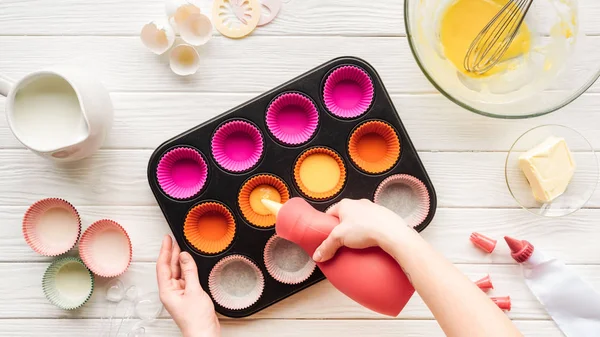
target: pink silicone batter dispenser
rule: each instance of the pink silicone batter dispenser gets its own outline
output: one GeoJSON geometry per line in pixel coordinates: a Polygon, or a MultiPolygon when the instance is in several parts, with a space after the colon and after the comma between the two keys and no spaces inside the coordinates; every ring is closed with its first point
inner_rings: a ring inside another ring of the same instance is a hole
{"type": "MultiPolygon", "coordinates": [[[[326,262],[317,264],[329,281],[340,291],[361,305],[376,312],[390,316],[397,316],[404,307],[415,291],[407,277],[397,262],[388,254],[378,247],[358,250],[342,247],[332,259],[326,262]]],[[[283,205],[265,200],[262,202],[277,216],[276,231],[278,235],[299,245],[311,256],[322,242],[326,239],[335,226],[339,225],[339,219],[316,210],[301,198],[292,198],[283,205]]]]}

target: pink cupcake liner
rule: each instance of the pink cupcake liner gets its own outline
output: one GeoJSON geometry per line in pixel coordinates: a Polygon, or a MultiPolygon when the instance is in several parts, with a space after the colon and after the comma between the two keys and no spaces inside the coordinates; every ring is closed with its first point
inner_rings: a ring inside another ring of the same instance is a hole
{"type": "Polygon", "coordinates": [[[275,99],[270,105],[266,113],[266,123],[268,128],[275,138],[285,144],[292,145],[298,145],[307,142],[315,134],[319,121],[319,116],[317,108],[310,98],[302,94],[296,93],[284,93],[275,99]]]}
{"type": "Polygon", "coordinates": [[[343,66],[334,70],[326,79],[324,89],[324,102],[327,109],[334,115],[341,118],[355,118],[367,112],[373,100],[374,94],[374,88],[373,83],[369,75],[361,68],[354,66],[343,66]]]}
{"type": "Polygon", "coordinates": [[[162,190],[168,195],[176,199],[185,199],[190,198],[199,193],[206,183],[208,174],[208,167],[200,152],[188,147],[180,147],[169,151],[161,158],[157,167],[157,177],[158,183],[162,190]]]}
{"type": "Polygon", "coordinates": [[[72,249],[76,244],[81,233],[81,222],[79,214],[73,205],[65,200],[57,198],[48,198],[35,202],[25,213],[22,224],[22,230],[26,243],[36,252],[45,256],[57,256],[65,253],[72,249]]]}
{"type": "Polygon", "coordinates": [[[404,174],[398,174],[386,178],[378,187],[374,196],[374,202],[387,208],[393,211],[402,217],[408,226],[415,227],[419,225],[426,219],[430,209],[430,197],[426,186],[418,178],[404,174]]]}
{"type": "Polygon", "coordinates": [[[307,280],[312,274],[316,268],[316,264],[308,254],[299,246],[274,234],[267,243],[264,250],[264,263],[269,274],[278,282],[292,285],[299,284],[307,280]]]}
{"type": "Polygon", "coordinates": [[[122,226],[113,220],[103,219],[92,224],[83,234],[80,241],[79,248],[80,257],[86,266],[95,274],[102,277],[115,277],[124,273],[128,268],[132,259],[132,246],[129,236],[122,226]]]}
{"type": "Polygon", "coordinates": [[[242,172],[250,169],[258,163],[263,153],[263,139],[260,130],[250,123],[243,121],[232,121],[224,124],[217,129],[211,142],[212,152],[217,163],[224,169],[231,172],[242,172]]]}
{"type": "Polygon", "coordinates": [[[230,255],[222,259],[214,266],[209,275],[209,292],[216,303],[225,308],[231,310],[242,310],[248,308],[256,303],[262,295],[264,288],[264,277],[258,266],[249,259],[241,255],[230,255]]]}

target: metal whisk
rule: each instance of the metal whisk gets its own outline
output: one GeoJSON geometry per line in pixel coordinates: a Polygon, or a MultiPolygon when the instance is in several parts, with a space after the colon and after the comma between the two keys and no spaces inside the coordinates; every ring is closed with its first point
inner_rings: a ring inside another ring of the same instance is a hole
{"type": "Polygon", "coordinates": [[[516,36],[533,1],[534,0],[509,0],[506,4],[482,30],[473,41],[468,50],[464,60],[464,66],[467,71],[479,74],[482,74],[488,71],[497,64],[508,49],[516,36]]]}

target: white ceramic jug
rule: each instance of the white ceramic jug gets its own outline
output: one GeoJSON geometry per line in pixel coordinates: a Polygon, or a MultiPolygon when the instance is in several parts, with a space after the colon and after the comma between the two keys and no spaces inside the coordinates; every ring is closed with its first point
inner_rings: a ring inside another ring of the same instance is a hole
{"type": "Polygon", "coordinates": [[[87,75],[85,71],[66,67],[56,67],[30,73],[15,84],[7,78],[0,75],[0,95],[6,96],[6,113],[10,129],[18,140],[25,146],[41,156],[57,161],[75,161],[93,154],[102,144],[112,125],[113,117],[113,107],[108,93],[101,83],[87,75]]]}

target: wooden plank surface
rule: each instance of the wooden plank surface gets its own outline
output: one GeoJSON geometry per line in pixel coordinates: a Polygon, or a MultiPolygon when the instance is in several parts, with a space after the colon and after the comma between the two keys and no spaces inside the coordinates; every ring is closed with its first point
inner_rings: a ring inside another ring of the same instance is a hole
{"type": "MultiPolygon", "coordinates": [[[[572,264],[599,264],[600,246],[596,244],[600,229],[596,222],[600,215],[600,209],[584,209],[572,216],[551,221],[528,213],[520,209],[475,209],[439,208],[433,222],[423,233],[426,240],[453,262],[471,264],[507,264],[513,262],[508,253],[508,249],[501,239],[505,235],[525,237],[550,254],[572,264]],[[468,238],[473,231],[481,232],[500,240],[495,254],[487,255],[474,248],[468,238]]],[[[171,232],[159,208],[155,206],[126,207],[122,206],[82,206],[77,208],[81,215],[84,229],[94,221],[104,218],[110,218],[122,224],[129,233],[134,246],[133,261],[152,262],[156,260],[163,236],[171,232]]],[[[53,259],[40,256],[31,250],[25,243],[21,233],[21,223],[26,207],[22,206],[10,207],[2,206],[0,210],[0,217],[4,229],[0,238],[0,262],[48,262],[53,259]]]]}
{"type": "MultiPolygon", "coordinates": [[[[5,205],[25,205],[30,204],[44,197],[62,197],[79,206],[92,205],[146,206],[157,204],[147,182],[147,166],[152,150],[101,150],[93,156],[78,163],[55,166],[49,165],[44,159],[24,150],[2,150],[0,154],[0,174],[3,178],[3,182],[0,186],[0,204],[5,205]]],[[[420,156],[435,187],[438,200],[438,207],[460,207],[519,208],[506,186],[504,167],[507,154],[503,152],[421,152],[420,156]]],[[[586,207],[600,207],[600,193],[596,192],[586,207]]]]}
{"type": "MultiPolygon", "coordinates": [[[[504,120],[492,119],[474,114],[459,107],[440,94],[417,95],[393,94],[392,100],[414,144],[419,151],[507,151],[521,134],[531,128],[544,124],[556,124],[563,125],[576,129],[586,137],[594,147],[596,151],[600,150],[600,135],[597,131],[596,121],[600,112],[600,94],[585,94],[568,106],[554,113],[539,118],[522,120],[504,120]]],[[[254,97],[254,94],[186,93],[159,94],[155,93],[112,93],[112,98],[115,109],[115,118],[114,125],[103,147],[105,149],[154,149],[166,140],[232,108],[254,97]]],[[[9,149],[20,149],[24,148],[12,134],[5,118],[0,118],[0,148],[9,149]]],[[[0,98],[0,114],[4,111],[4,98],[0,98]]]]}
{"type": "MultiPolygon", "coordinates": [[[[164,14],[164,0],[134,0],[128,1],[110,0],[91,3],[85,0],[73,0],[56,2],[44,0],[3,0],[1,4],[4,8],[0,13],[0,32],[5,35],[137,35],[144,24],[164,14]]],[[[292,0],[284,5],[281,13],[272,24],[257,29],[253,35],[272,35],[295,36],[311,35],[376,36],[405,35],[404,16],[404,1],[382,1],[376,2],[356,0],[292,0]]],[[[585,33],[600,33],[600,23],[597,19],[600,15],[600,4],[595,0],[578,0],[581,26],[585,28],[585,33]]],[[[210,15],[210,0],[192,0],[210,15]]]]}
{"type": "MultiPolygon", "coordinates": [[[[172,73],[164,56],[160,57],[148,52],[137,37],[28,36],[0,36],[3,56],[0,60],[0,70],[6,75],[17,79],[32,71],[51,65],[66,64],[86,69],[105,84],[109,91],[194,92],[219,92],[223,93],[242,92],[261,93],[287,81],[335,57],[350,55],[363,58],[376,68],[390,93],[432,93],[436,92],[418,67],[405,37],[348,37],[336,36],[310,37],[254,36],[240,40],[233,40],[218,36],[200,50],[201,63],[198,73],[194,76],[182,78],[172,73]]],[[[592,67],[597,70],[596,59],[586,58],[591,64],[578,64],[580,76],[592,76],[586,69],[592,67]]],[[[585,48],[589,52],[600,50],[600,36],[591,36],[585,48]]],[[[556,82],[548,88],[555,90],[573,90],[572,83],[556,82]]],[[[600,84],[593,85],[593,91],[597,93],[600,84]]]]}
{"type": "MultiPolygon", "coordinates": [[[[303,337],[307,336],[316,337],[344,336],[349,337],[377,336],[382,337],[402,336],[409,337],[440,337],[445,336],[435,321],[389,321],[307,320],[251,320],[222,322],[223,337],[259,337],[276,335],[280,337],[303,337]]],[[[84,320],[72,319],[50,320],[39,319],[29,320],[12,319],[1,321],[0,336],[8,337],[10,336],[37,337],[42,334],[49,337],[62,337],[68,335],[84,337],[98,335],[101,322],[97,320],[84,320]]],[[[562,335],[551,321],[518,321],[517,325],[524,334],[529,337],[561,337],[562,335]]],[[[147,327],[147,335],[154,336],[178,336],[179,332],[172,320],[158,320],[147,327]]]]}
{"type": "MultiPolygon", "coordinates": [[[[48,264],[44,263],[1,263],[0,270],[4,276],[0,280],[0,295],[3,300],[0,304],[0,318],[100,318],[106,313],[108,302],[103,298],[105,291],[106,281],[97,277],[97,287],[90,302],[76,312],[67,312],[53,307],[44,297],[40,285],[42,275],[48,264]]],[[[254,315],[250,318],[303,319],[390,319],[363,308],[332,287],[328,281],[324,281],[254,315]]],[[[496,296],[511,296],[513,309],[508,314],[513,320],[534,319],[539,320],[549,319],[542,306],[529,291],[523,281],[519,265],[462,265],[458,264],[459,269],[474,280],[490,274],[496,288],[489,294],[496,296]]],[[[129,270],[121,279],[126,286],[136,285],[142,294],[156,291],[155,264],[137,262],[132,265],[129,270]]],[[[433,319],[432,314],[419,297],[415,295],[397,319],[433,319]]],[[[570,266],[587,281],[600,288],[600,266],[582,265],[570,266]]],[[[168,317],[165,311],[163,316],[168,317]]]]}
{"type": "MultiPolygon", "coordinates": [[[[145,168],[152,150],[165,140],[235,106],[336,56],[356,55],[372,63],[381,76],[437,190],[439,210],[432,224],[422,235],[473,280],[490,273],[496,287],[492,295],[511,295],[514,309],[508,314],[526,336],[558,337],[562,335],[526,287],[503,242],[492,255],[484,255],[470,244],[467,236],[475,230],[499,239],[506,234],[527,238],[551,254],[564,260],[596,288],[600,289],[600,197],[597,191],[587,207],[574,215],[559,219],[540,218],[520,209],[507,190],[504,175],[506,152],[521,133],[540,124],[561,124],[577,129],[589,139],[595,150],[600,150],[600,82],[568,107],[542,118],[514,121],[488,119],[462,109],[437,92],[420,71],[410,50],[403,21],[404,1],[320,0],[290,0],[274,23],[259,29],[247,39],[233,41],[217,35],[201,52],[202,65],[198,74],[185,80],[172,74],[164,58],[152,56],[141,44],[137,35],[143,24],[163,14],[164,0],[97,1],[77,0],[0,0],[0,73],[16,79],[36,69],[59,64],[77,65],[93,71],[109,90],[115,106],[115,125],[101,151],[91,158],[75,164],[54,166],[26,150],[10,133],[5,118],[0,118],[0,323],[0,336],[97,336],[106,305],[103,295],[107,280],[99,279],[93,299],[79,311],[65,312],[51,306],[43,296],[40,285],[43,272],[51,260],[31,252],[21,236],[21,219],[28,205],[42,197],[63,197],[74,203],[82,215],[84,227],[103,217],[120,221],[130,234],[134,248],[134,263],[122,279],[127,285],[136,284],[145,292],[156,290],[154,265],[161,238],[170,231],[148,187],[145,168]]],[[[435,337],[444,335],[423,302],[416,295],[398,319],[386,319],[356,305],[325,281],[245,320],[222,319],[223,336],[383,336],[435,337]]],[[[600,1],[580,0],[580,20],[588,37],[587,51],[600,51],[600,1]]],[[[180,333],[166,313],[154,324],[148,327],[148,336],[176,336],[180,333]]],[[[574,89],[568,83],[560,82],[552,85],[541,99],[574,89]]],[[[196,0],[207,14],[211,0],[196,0]]],[[[4,115],[4,98],[0,97],[0,115],[4,115]]],[[[578,70],[589,65],[578,64],[578,70]]]]}

